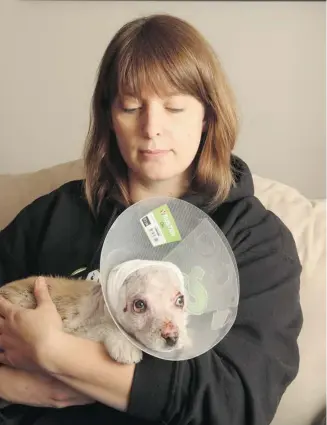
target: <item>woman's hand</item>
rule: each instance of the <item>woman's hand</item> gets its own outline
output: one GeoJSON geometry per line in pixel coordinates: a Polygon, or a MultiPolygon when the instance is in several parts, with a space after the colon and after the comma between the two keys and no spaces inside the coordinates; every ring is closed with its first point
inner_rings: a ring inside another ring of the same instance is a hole
{"type": "Polygon", "coordinates": [[[52,377],[38,373],[32,373],[25,371],[15,369],[5,366],[0,366],[0,398],[5,400],[11,403],[35,406],[40,407],[50,407],[59,408],[78,405],[92,404],[94,400],[78,392],[61,382],[52,377]]]}
{"type": "Polygon", "coordinates": [[[35,309],[26,309],[16,305],[1,297],[0,298],[0,348],[4,351],[0,353],[0,363],[12,366],[18,369],[22,369],[34,371],[42,369],[42,365],[40,359],[44,353],[56,340],[56,336],[62,334],[62,320],[51,298],[44,277],[36,279],[34,292],[36,299],[37,305],[35,309]]]}
{"type": "Polygon", "coordinates": [[[39,371],[55,377],[61,382],[78,392],[88,395],[91,399],[123,411],[127,410],[136,365],[128,365],[118,364],[110,358],[103,344],[83,338],[64,332],[61,318],[51,298],[43,278],[38,278],[35,287],[35,294],[37,305],[35,309],[25,309],[17,306],[4,299],[0,299],[0,346],[4,351],[0,356],[0,363],[20,369],[39,371]]]}

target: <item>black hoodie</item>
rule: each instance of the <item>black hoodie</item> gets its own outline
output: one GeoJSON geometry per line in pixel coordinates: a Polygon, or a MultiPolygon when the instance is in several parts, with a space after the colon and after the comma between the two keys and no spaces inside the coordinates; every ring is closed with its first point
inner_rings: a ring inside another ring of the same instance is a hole
{"type": "MultiPolygon", "coordinates": [[[[297,374],[299,363],[297,340],[302,324],[302,315],[299,300],[299,291],[301,267],[292,235],[282,222],[271,212],[266,210],[255,196],[251,174],[246,164],[237,157],[232,157],[237,186],[231,189],[229,197],[210,215],[224,233],[232,248],[239,268],[240,286],[240,304],[235,324],[225,338],[209,352],[189,361],[171,362],[146,356],[136,367],[128,408],[128,415],[98,403],[90,406],[72,407],[60,410],[25,407],[29,415],[42,416],[35,424],[91,424],[134,425],[141,424],[208,425],[266,425],[271,422],[284,391],[297,374]]],[[[98,218],[94,219],[88,207],[83,191],[83,181],[73,181],[38,199],[21,211],[18,215],[0,234],[0,285],[13,280],[36,274],[69,276],[78,269],[86,267],[85,275],[98,267],[102,241],[110,225],[123,209],[120,205],[107,201],[98,218]]],[[[200,207],[204,204],[200,195],[184,199],[200,207]]]]}

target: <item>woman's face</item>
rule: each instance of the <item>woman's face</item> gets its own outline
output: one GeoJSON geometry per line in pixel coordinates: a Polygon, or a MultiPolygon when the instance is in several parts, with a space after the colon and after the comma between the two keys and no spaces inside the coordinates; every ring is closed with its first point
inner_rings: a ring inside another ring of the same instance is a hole
{"type": "Polygon", "coordinates": [[[112,122],[121,154],[131,173],[138,175],[141,179],[150,182],[168,180],[183,174],[190,166],[198,150],[204,125],[204,108],[201,102],[191,96],[177,93],[172,93],[164,97],[151,94],[143,96],[139,99],[127,95],[122,98],[117,98],[112,106],[112,122]]]}

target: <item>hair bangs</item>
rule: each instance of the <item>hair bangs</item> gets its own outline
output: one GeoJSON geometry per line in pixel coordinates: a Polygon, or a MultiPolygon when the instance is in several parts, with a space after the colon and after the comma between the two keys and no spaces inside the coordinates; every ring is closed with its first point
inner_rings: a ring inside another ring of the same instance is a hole
{"type": "Polygon", "coordinates": [[[161,97],[167,96],[173,93],[179,93],[188,94],[200,98],[199,82],[199,78],[194,65],[194,59],[189,58],[185,49],[179,49],[175,41],[166,39],[162,40],[155,36],[153,42],[136,39],[121,56],[118,62],[117,79],[116,84],[118,96],[131,95],[141,99],[143,93],[153,93],[161,97]]]}

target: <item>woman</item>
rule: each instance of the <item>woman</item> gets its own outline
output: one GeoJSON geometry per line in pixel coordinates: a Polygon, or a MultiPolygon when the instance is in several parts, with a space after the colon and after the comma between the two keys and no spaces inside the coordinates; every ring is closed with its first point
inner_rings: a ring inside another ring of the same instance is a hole
{"type": "Polygon", "coordinates": [[[208,212],[225,234],[235,254],[240,274],[240,301],[237,319],[231,331],[214,349],[195,359],[181,362],[164,361],[147,356],[136,366],[118,364],[107,358],[101,345],[63,333],[61,321],[42,280],[36,283],[37,309],[27,311],[0,300],[0,346],[5,350],[0,359],[0,397],[18,404],[39,407],[9,407],[3,414],[22,415],[24,424],[119,424],[265,425],[271,422],[284,391],[297,374],[299,361],[297,339],[302,323],[299,295],[300,264],[293,239],[287,228],[255,198],[250,171],[244,162],[231,154],[237,135],[237,120],[233,97],[215,54],[200,34],[185,21],[166,15],[156,15],[131,21],[118,31],[103,56],[93,98],[93,113],[85,156],[86,180],[68,183],[26,207],[0,235],[1,284],[33,274],[70,276],[76,269],[87,268],[79,277],[86,277],[99,267],[99,257],[103,240],[111,224],[128,205],[151,196],[166,195],[183,198],[208,212]],[[51,409],[47,406],[63,407],[67,409],[51,409]],[[26,391],[18,390],[22,383],[26,391]]]}

